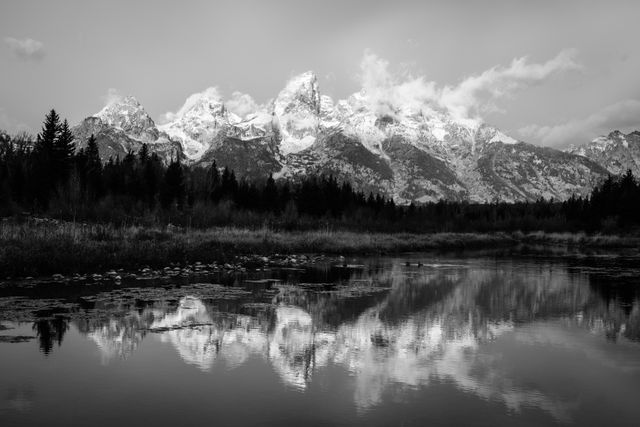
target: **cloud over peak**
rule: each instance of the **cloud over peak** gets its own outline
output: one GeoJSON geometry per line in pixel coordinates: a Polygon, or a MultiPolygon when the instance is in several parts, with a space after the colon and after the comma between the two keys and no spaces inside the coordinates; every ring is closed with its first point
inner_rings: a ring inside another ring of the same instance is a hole
{"type": "Polygon", "coordinates": [[[19,39],[11,37],[5,37],[4,42],[13,53],[17,57],[24,60],[39,60],[43,58],[45,54],[44,45],[42,42],[29,38],[19,39]]]}
{"type": "Polygon", "coordinates": [[[393,114],[394,110],[402,108],[420,109],[427,104],[446,109],[457,119],[482,119],[483,114],[500,110],[497,106],[497,100],[511,95],[516,91],[529,86],[539,84],[557,73],[581,68],[574,60],[575,50],[563,50],[555,57],[543,63],[531,63],[526,56],[513,59],[508,67],[497,65],[477,75],[469,76],[456,85],[439,86],[436,82],[427,80],[424,76],[415,77],[405,73],[392,73],[389,69],[389,63],[368,49],[364,54],[360,67],[360,78],[363,92],[367,95],[368,101],[376,112],[384,114],[393,114]]]}
{"type": "Polygon", "coordinates": [[[124,97],[124,96],[118,89],[114,88],[109,88],[106,93],[102,98],[104,102],[104,106],[105,108],[110,106],[116,103],[121,102],[124,97]]]}
{"type": "Polygon", "coordinates": [[[389,62],[379,57],[370,50],[366,50],[360,65],[360,80],[363,92],[371,107],[376,113],[394,115],[397,108],[405,108],[419,110],[427,103],[437,98],[437,91],[435,82],[428,81],[423,77],[414,77],[404,73],[393,74],[389,69],[389,62]]]}
{"type": "Polygon", "coordinates": [[[248,115],[254,113],[262,107],[249,95],[238,91],[232,93],[231,98],[225,102],[226,107],[232,112],[241,118],[244,118],[248,115]]]}
{"type": "Polygon", "coordinates": [[[495,66],[475,76],[468,77],[455,86],[445,86],[441,92],[439,102],[453,114],[458,117],[479,118],[484,113],[500,110],[496,104],[497,100],[511,95],[516,91],[526,87],[535,85],[560,72],[578,69],[579,65],[574,60],[575,50],[563,50],[555,57],[543,63],[530,63],[527,57],[514,58],[508,67],[495,66]]]}
{"type": "Polygon", "coordinates": [[[223,95],[217,87],[209,87],[203,91],[190,95],[180,109],[176,112],[167,112],[161,115],[159,122],[164,124],[175,120],[183,116],[195,106],[205,100],[217,103],[224,103],[225,108],[229,111],[235,114],[241,118],[245,118],[249,114],[254,113],[262,107],[249,95],[238,91],[233,92],[231,96],[228,100],[223,100],[223,95]]]}

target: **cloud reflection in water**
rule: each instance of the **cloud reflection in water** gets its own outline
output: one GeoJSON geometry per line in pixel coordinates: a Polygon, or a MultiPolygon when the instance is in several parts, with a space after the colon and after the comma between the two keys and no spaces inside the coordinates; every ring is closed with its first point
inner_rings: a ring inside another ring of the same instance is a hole
{"type": "MultiPolygon", "coordinates": [[[[554,395],[513,369],[504,346],[514,342],[532,346],[541,342],[574,350],[584,343],[557,325],[558,318],[591,334],[595,325],[619,335],[629,328],[626,323],[637,321],[637,302],[630,316],[611,312],[611,307],[585,283],[585,276],[573,276],[541,267],[533,272],[510,269],[504,271],[456,269],[430,272],[417,276],[404,273],[398,265],[373,277],[371,282],[386,283],[390,289],[377,299],[362,295],[302,290],[298,287],[282,286],[270,304],[261,308],[260,315],[250,314],[239,305],[236,311],[220,311],[214,303],[192,295],[181,298],[177,307],[154,307],[132,312],[91,329],[87,335],[99,345],[105,361],[115,357],[127,357],[137,348],[148,333],[173,346],[183,361],[204,371],[210,371],[217,362],[232,368],[239,368],[252,356],[268,361],[285,385],[304,391],[323,367],[336,366],[346,369],[355,383],[354,400],[358,410],[366,410],[380,403],[387,392],[402,393],[437,382],[450,384],[487,401],[499,402],[515,413],[527,407],[539,408],[561,422],[570,419],[571,399],[554,395]]],[[[618,368],[637,370],[637,365],[618,368]]]]}

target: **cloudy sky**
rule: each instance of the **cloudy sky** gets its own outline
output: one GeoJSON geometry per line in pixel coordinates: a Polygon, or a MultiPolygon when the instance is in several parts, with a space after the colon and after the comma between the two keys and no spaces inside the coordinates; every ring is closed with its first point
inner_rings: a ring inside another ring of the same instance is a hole
{"type": "Polygon", "coordinates": [[[397,1],[379,2],[360,0],[152,1],[22,0],[0,2],[0,129],[38,131],[44,113],[53,106],[73,123],[99,110],[113,93],[135,95],[156,120],[178,110],[190,94],[213,87],[242,108],[273,98],[292,75],[309,70],[317,72],[322,92],[338,99],[364,88],[372,95],[397,103],[434,102],[461,117],[482,119],[525,141],[558,147],[583,142],[615,129],[626,131],[640,128],[640,50],[637,33],[640,0],[521,0],[397,1]]]}

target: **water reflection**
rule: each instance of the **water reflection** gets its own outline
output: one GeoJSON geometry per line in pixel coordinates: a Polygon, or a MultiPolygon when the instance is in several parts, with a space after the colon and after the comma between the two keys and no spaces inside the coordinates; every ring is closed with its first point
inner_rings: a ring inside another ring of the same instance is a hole
{"type": "Polygon", "coordinates": [[[0,403],[0,414],[6,409],[21,412],[29,411],[32,408],[35,394],[34,390],[30,387],[21,386],[23,387],[10,386],[6,390],[4,398],[0,403]]]}
{"type": "MultiPolygon", "coordinates": [[[[333,283],[312,281],[312,276],[278,283],[253,281],[233,289],[205,283],[158,292],[137,289],[112,291],[88,299],[70,314],[72,324],[98,347],[103,364],[129,358],[148,339],[170,345],[184,362],[208,373],[219,363],[228,369],[239,369],[254,357],[268,363],[284,384],[299,391],[307,390],[324,368],[337,367],[349,373],[353,386],[353,401],[359,411],[368,411],[390,396],[398,399],[434,384],[447,384],[487,402],[497,402],[515,414],[527,408],[538,408],[560,422],[569,421],[576,404],[575,396],[562,388],[548,386],[571,357],[585,353],[588,360],[615,370],[636,375],[640,372],[640,360],[612,352],[611,342],[623,342],[638,354],[640,335],[640,302],[637,292],[626,291],[624,300],[603,290],[589,273],[548,263],[501,262],[497,265],[444,263],[417,267],[395,260],[383,264],[371,263],[367,268],[336,272],[329,268],[321,271],[316,278],[336,277],[333,283]]],[[[44,353],[49,355],[56,341],[60,346],[69,321],[60,316],[36,321],[33,325],[44,353]]]]}
{"type": "Polygon", "coordinates": [[[68,319],[60,316],[56,316],[52,318],[43,318],[36,320],[33,324],[32,328],[36,333],[38,340],[40,349],[45,355],[49,355],[57,342],[58,347],[62,345],[63,338],[69,327],[68,323],[68,319]]]}
{"type": "Polygon", "coordinates": [[[432,381],[453,383],[459,388],[484,399],[501,402],[510,410],[517,411],[526,406],[538,407],[560,420],[567,420],[569,403],[519,379],[500,363],[504,355],[493,344],[506,334],[523,343],[549,343],[560,346],[570,346],[573,338],[556,321],[613,339],[637,339],[640,322],[638,300],[629,311],[604,299],[588,285],[588,277],[542,266],[530,268],[472,269],[461,266],[417,270],[395,263],[391,268],[353,272],[349,284],[319,291],[311,286],[282,285],[266,303],[246,303],[247,299],[224,302],[222,312],[218,301],[186,295],[175,304],[157,304],[130,310],[119,306],[120,316],[77,322],[79,329],[98,345],[105,363],[115,357],[126,358],[132,354],[146,336],[152,334],[174,347],[182,361],[208,372],[217,362],[236,368],[253,356],[266,359],[285,384],[303,390],[313,381],[314,372],[331,364],[347,369],[355,380],[354,401],[358,408],[365,409],[380,403],[386,391],[394,387],[398,390],[427,386],[432,381]],[[520,325],[536,325],[523,334],[519,329],[520,325]]]}

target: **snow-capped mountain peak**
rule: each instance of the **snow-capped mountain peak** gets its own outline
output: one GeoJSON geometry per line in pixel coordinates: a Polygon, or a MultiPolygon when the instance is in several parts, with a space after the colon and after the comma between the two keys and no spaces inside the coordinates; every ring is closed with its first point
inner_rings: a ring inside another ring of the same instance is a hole
{"type": "Polygon", "coordinates": [[[607,135],[603,135],[596,138],[586,145],[577,146],[573,145],[568,148],[564,151],[574,154],[586,157],[606,167],[611,173],[618,174],[624,173],[630,169],[636,175],[640,175],[640,132],[636,131],[625,135],[620,130],[615,130],[607,135]]]}
{"type": "Polygon", "coordinates": [[[106,161],[111,158],[122,158],[131,153],[139,152],[143,144],[147,144],[149,150],[155,153],[161,158],[167,161],[180,156],[182,149],[176,142],[172,140],[164,133],[160,131],[153,120],[138,100],[132,96],[125,96],[114,100],[108,104],[97,113],[84,119],[72,129],[79,148],[83,147],[92,135],[96,138],[101,158],[106,161]]]}
{"type": "MultiPolygon", "coordinates": [[[[321,93],[316,74],[305,72],[290,79],[274,100],[261,107],[254,102],[250,113],[239,116],[230,111],[219,91],[213,87],[191,95],[177,111],[166,115],[167,123],[157,127],[137,100],[132,97],[125,97],[109,105],[77,127],[77,135],[83,138],[96,133],[104,159],[138,151],[143,143],[153,144],[152,150],[166,159],[174,158],[176,146],[191,163],[205,165],[214,163],[234,169],[239,176],[264,178],[270,173],[280,177],[294,177],[311,173],[330,174],[341,180],[350,181],[355,188],[385,194],[400,203],[433,201],[443,198],[447,199],[480,201],[495,200],[533,200],[541,197],[563,199],[574,193],[584,194],[608,171],[601,166],[610,153],[620,153],[621,159],[636,150],[640,166],[640,133],[625,135],[615,132],[592,143],[593,147],[576,153],[565,153],[524,143],[477,119],[460,117],[429,101],[402,104],[401,99],[372,91],[360,90],[346,99],[335,100],[321,93]]],[[[227,104],[233,109],[238,97],[234,94],[227,104]]],[[[620,168],[631,163],[621,160],[620,168]]]]}
{"type": "Polygon", "coordinates": [[[104,124],[118,128],[135,137],[140,138],[145,134],[155,129],[155,123],[137,99],[130,95],[118,99],[108,104],[99,112],[93,115],[101,120],[104,124]]]}
{"type": "Polygon", "coordinates": [[[308,71],[290,79],[283,90],[280,92],[274,102],[274,112],[279,116],[298,111],[302,109],[319,114],[321,101],[317,77],[312,71],[308,71]]]}
{"type": "Polygon", "coordinates": [[[180,142],[186,157],[192,160],[198,160],[210,148],[211,144],[228,126],[230,117],[219,93],[216,88],[209,88],[201,92],[190,95],[181,108],[174,114],[166,115],[171,121],[159,127],[161,131],[166,132],[171,138],[180,142]]]}
{"type": "Polygon", "coordinates": [[[223,99],[216,88],[209,88],[201,92],[190,95],[181,108],[173,115],[168,115],[175,120],[178,120],[187,117],[191,119],[198,117],[204,117],[208,119],[213,119],[226,114],[226,109],[223,102],[223,99]]]}
{"type": "Polygon", "coordinates": [[[274,101],[273,111],[278,118],[281,136],[280,151],[284,154],[299,152],[309,147],[315,142],[320,122],[321,98],[316,75],[309,71],[292,78],[274,101]]]}

